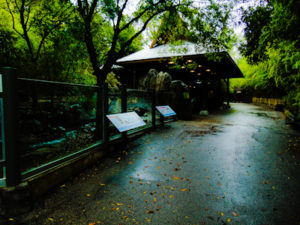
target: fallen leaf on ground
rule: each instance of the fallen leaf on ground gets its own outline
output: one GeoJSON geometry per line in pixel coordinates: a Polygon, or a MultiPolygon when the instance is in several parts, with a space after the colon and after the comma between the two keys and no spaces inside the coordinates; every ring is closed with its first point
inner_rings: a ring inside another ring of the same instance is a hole
{"type": "Polygon", "coordinates": [[[116,203],[117,206],[122,206],[124,204],[120,203],[116,203]]]}
{"type": "Polygon", "coordinates": [[[49,221],[53,222],[55,220],[52,218],[48,218],[49,221]]]}
{"type": "Polygon", "coordinates": [[[176,176],[175,175],[173,179],[176,180],[180,179],[180,178],[176,176]]]}
{"type": "Polygon", "coordinates": [[[182,192],[186,191],[186,189],[182,189],[179,191],[184,191],[182,192]]]}
{"type": "Polygon", "coordinates": [[[161,167],[159,166],[155,169],[161,169],[161,167]]]}
{"type": "Polygon", "coordinates": [[[96,223],[94,221],[93,223],[89,223],[89,225],[96,225],[96,223]]]}
{"type": "Polygon", "coordinates": [[[152,200],[155,202],[157,202],[157,199],[155,198],[152,200]]]}
{"type": "Polygon", "coordinates": [[[240,215],[238,214],[237,213],[233,211],[232,214],[237,217],[240,215]]]}

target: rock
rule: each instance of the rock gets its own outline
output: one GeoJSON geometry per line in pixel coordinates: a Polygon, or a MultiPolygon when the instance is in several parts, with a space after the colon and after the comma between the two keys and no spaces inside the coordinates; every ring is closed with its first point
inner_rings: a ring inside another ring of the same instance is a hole
{"type": "Polygon", "coordinates": [[[58,129],[63,132],[67,131],[66,130],[64,127],[60,126],[58,126],[58,129]]]}
{"type": "Polygon", "coordinates": [[[147,111],[148,110],[140,107],[136,107],[131,109],[136,112],[139,116],[144,116],[144,115],[147,111]]]}
{"type": "Polygon", "coordinates": [[[170,87],[170,91],[171,90],[177,93],[178,92],[183,92],[188,91],[188,87],[183,81],[179,80],[173,80],[175,81],[171,81],[170,87]]]}
{"type": "Polygon", "coordinates": [[[204,116],[208,116],[209,114],[210,113],[206,110],[201,110],[199,114],[199,115],[204,116]]]}
{"type": "Polygon", "coordinates": [[[23,120],[22,122],[20,122],[21,129],[21,133],[29,133],[40,134],[43,130],[43,128],[40,121],[35,119],[31,119],[27,120],[23,120]]]}
{"type": "Polygon", "coordinates": [[[148,73],[144,80],[144,88],[147,89],[155,89],[156,85],[156,80],[158,73],[159,72],[155,69],[150,69],[148,72],[148,73]]]}
{"type": "Polygon", "coordinates": [[[166,72],[162,72],[162,71],[158,73],[158,71],[154,69],[150,69],[147,75],[144,79],[144,85],[143,85],[145,89],[151,90],[155,89],[157,91],[165,90],[169,90],[172,79],[172,78],[170,74],[166,72]]]}
{"type": "Polygon", "coordinates": [[[161,72],[163,71],[159,72],[156,78],[156,86],[155,90],[158,91],[164,90],[168,90],[170,89],[171,81],[172,83],[172,78],[170,74],[166,72],[161,72]]]}

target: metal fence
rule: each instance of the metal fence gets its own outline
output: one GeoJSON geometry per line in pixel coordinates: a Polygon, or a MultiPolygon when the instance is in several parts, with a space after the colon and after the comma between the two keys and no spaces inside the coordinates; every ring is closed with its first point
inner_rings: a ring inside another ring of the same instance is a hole
{"type": "Polygon", "coordinates": [[[0,106],[1,126],[0,137],[1,141],[0,162],[0,186],[15,186],[27,178],[54,167],[85,153],[93,151],[102,145],[108,144],[112,141],[125,138],[129,135],[148,130],[163,122],[161,118],[155,109],[156,104],[163,99],[171,99],[172,95],[166,92],[157,94],[153,91],[144,91],[132,89],[126,89],[126,85],[119,88],[109,88],[105,85],[101,87],[40,80],[17,78],[15,69],[9,68],[0,68],[0,106]],[[120,113],[134,110],[146,122],[145,126],[120,134],[106,118],[106,114],[120,113]]]}

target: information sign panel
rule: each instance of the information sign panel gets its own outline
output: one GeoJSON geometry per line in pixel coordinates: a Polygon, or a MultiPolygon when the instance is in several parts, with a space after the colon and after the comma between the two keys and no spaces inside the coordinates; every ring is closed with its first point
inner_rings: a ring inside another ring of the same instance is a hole
{"type": "Polygon", "coordinates": [[[146,125],[146,123],[140,118],[136,112],[129,112],[125,113],[115,114],[106,115],[107,117],[121,133],[122,132],[129,130],[146,125]]]}
{"type": "Polygon", "coordinates": [[[172,115],[176,115],[176,113],[172,110],[170,106],[166,105],[167,106],[156,106],[157,110],[165,117],[172,116],[172,115]]]}

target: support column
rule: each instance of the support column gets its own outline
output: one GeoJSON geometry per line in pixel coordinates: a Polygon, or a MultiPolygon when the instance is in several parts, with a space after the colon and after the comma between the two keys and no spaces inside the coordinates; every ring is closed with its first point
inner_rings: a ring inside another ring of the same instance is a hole
{"type": "Polygon", "coordinates": [[[227,107],[229,107],[229,97],[230,99],[229,94],[229,75],[227,75],[226,83],[227,87],[227,107]]]}

